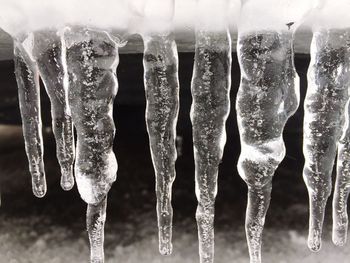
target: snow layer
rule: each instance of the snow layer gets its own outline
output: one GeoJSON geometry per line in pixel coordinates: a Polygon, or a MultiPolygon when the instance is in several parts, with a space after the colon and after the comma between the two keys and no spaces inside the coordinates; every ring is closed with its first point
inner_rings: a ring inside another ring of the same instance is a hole
{"type": "Polygon", "coordinates": [[[319,0],[286,0],[282,1],[278,0],[266,0],[262,1],[258,0],[242,0],[242,6],[239,23],[239,30],[245,32],[260,30],[286,30],[301,24],[306,16],[317,5],[319,0]]]}

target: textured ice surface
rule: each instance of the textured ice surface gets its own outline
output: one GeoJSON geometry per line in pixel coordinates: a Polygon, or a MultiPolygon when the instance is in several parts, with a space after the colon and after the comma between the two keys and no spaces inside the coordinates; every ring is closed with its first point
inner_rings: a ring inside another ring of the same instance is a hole
{"type": "Polygon", "coordinates": [[[143,62],[144,66],[144,80],[147,104],[146,113],[147,130],[148,130],[152,157],[156,178],[157,211],[159,232],[159,249],[161,254],[167,255],[172,252],[172,220],[173,212],[171,204],[172,185],[175,178],[175,163],[177,156],[175,143],[176,137],[176,127],[179,105],[178,55],[173,33],[163,35],[153,35],[143,36],[145,49],[143,62]]]}
{"type": "MultiPolygon", "coordinates": [[[[345,108],[345,122],[343,127],[342,136],[338,144],[337,176],[334,193],[333,202],[333,243],[339,246],[344,246],[347,240],[348,224],[347,203],[350,190],[350,136],[349,117],[350,119],[349,110],[349,99],[345,108]]],[[[349,82],[348,84],[347,87],[349,87],[349,82]]]]}
{"type": "Polygon", "coordinates": [[[68,105],[68,95],[64,87],[64,70],[62,60],[62,52],[61,39],[56,31],[37,31],[32,34],[33,42],[31,53],[37,64],[41,78],[42,79],[51,102],[51,111],[53,132],[56,140],[56,146],[57,158],[61,168],[61,185],[64,190],[70,190],[74,184],[73,172],[74,154],[74,141],[73,126],[70,111],[68,105]]]}
{"type": "Polygon", "coordinates": [[[198,202],[196,217],[198,228],[200,263],[209,263],[214,261],[214,211],[215,199],[217,192],[217,180],[219,165],[221,160],[226,139],[225,123],[230,109],[230,101],[229,96],[231,81],[231,41],[228,31],[216,32],[212,32],[196,30],[196,43],[194,67],[191,88],[193,100],[191,110],[191,118],[193,129],[193,136],[195,167],[195,172],[196,194],[198,202]]]}
{"type": "Polygon", "coordinates": [[[272,178],[278,166],[285,156],[285,147],[282,136],[284,127],[289,117],[295,113],[299,103],[299,80],[294,67],[294,54],[293,47],[294,33],[297,28],[307,16],[315,5],[317,1],[285,1],[271,0],[265,1],[248,0],[242,1],[242,5],[238,28],[239,32],[237,52],[241,70],[241,82],[236,103],[237,117],[241,140],[241,153],[238,163],[238,172],[248,185],[248,200],[246,216],[246,231],[251,263],[261,263],[261,256],[262,234],[266,215],[270,202],[272,186],[272,178]]]}
{"type": "Polygon", "coordinates": [[[115,126],[113,120],[113,104],[118,88],[116,69],[119,62],[118,49],[120,42],[104,31],[96,31],[81,27],[65,28],[63,33],[64,63],[67,82],[68,98],[73,120],[77,133],[75,172],[76,180],[79,192],[83,200],[88,204],[87,213],[87,228],[90,240],[91,254],[91,262],[98,263],[104,262],[103,244],[104,228],[108,192],[116,178],[117,168],[117,161],[113,151],[113,143],[115,132],[115,126]]]}
{"type": "Polygon", "coordinates": [[[14,53],[15,71],[18,88],[19,101],[22,120],[23,133],[24,135],[26,152],[29,163],[29,168],[32,178],[33,193],[38,197],[43,197],[46,193],[47,188],[46,183],[44,167],[43,154],[42,124],[41,121],[40,94],[39,71],[36,65],[29,56],[22,43],[16,40],[14,48],[14,53]]]}
{"type": "MultiPolygon", "coordinates": [[[[322,30],[314,32],[311,50],[311,60],[308,75],[308,89],[305,101],[304,130],[304,146],[305,165],[303,175],[309,192],[310,206],[310,220],[308,244],[311,250],[316,251],[320,249],[323,222],[326,203],[331,191],[331,179],[334,161],[336,155],[338,143],[342,133],[342,129],[345,119],[345,106],[349,97],[348,91],[350,82],[350,77],[349,73],[350,67],[350,30],[322,30]]],[[[346,178],[348,177],[346,169],[346,142],[347,138],[346,133],[347,128],[345,127],[344,132],[344,136],[339,145],[339,152],[338,175],[334,204],[334,231],[333,236],[335,243],[343,243],[345,238],[344,201],[346,198],[346,178]]]]}
{"type": "MultiPolygon", "coordinates": [[[[20,103],[25,140],[31,173],[33,177],[44,177],[43,148],[41,129],[40,95],[39,78],[40,74],[50,98],[53,127],[57,145],[57,156],[61,167],[62,177],[61,184],[64,190],[70,190],[74,184],[73,172],[74,152],[74,147],[73,128],[68,106],[66,93],[63,87],[63,66],[61,60],[61,45],[60,39],[55,32],[45,31],[32,33],[22,41],[16,40],[15,49],[15,60],[16,76],[18,84],[20,103]]],[[[46,190],[35,190],[40,186],[35,186],[34,191],[36,196],[42,196],[46,190]],[[38,191],[42,192],[40,195],[38,191]]],[[[40,187],[47,189],[42,181],[40,187]]]]}
{"type": "Polygon", "coordinates": [[[195,35],[196,39],[195,50],[194,65],[191,85],[192,101],[190,116],[191,116],[195,166],[195,190],[198,203],[196,214],[199,244],[199,255],[201,263],[214,263],[214,232],[215,200],[217,193],[217,180],[219,167],[223,154],[224,147],[226,142],[226,134],[225,125],[230,109],[231,67],[231,40],[228,28],[229,24],[228,19],[228,13],[229,1],[223,0],[217,1],[215,6],[212,1],[200,0],[197,4],[196,25],[195,35]]]}
{"type": "Polygon", "coordinates": [[[157,212],[159,235],[159,250],[162,255],[168,255],[172,253],[172,229],[173,211],[171,203],[172,189],[172,185],[175,179],[175,163],[177,156],[175,141],[176,139],[176,127],[179,105],[178,55],[174,35],[171,31],[174,13],[174,0],[168,0],[160,2],[156,0],[149,0],[147,1],[142,1],[142,5],[136,10],[134,5],[134,11],[143,18],[139,21],[144,25],[137,29],[142,36],[144,44],[144,55],[143,59],[144,71],[144,82],[146,98],[146,121],[153,164],[155,172],[156,182],[157,212]]]}
{"type": "Polygon", "coordinates": [[[246,231],[251,263],[261,262],[261,244],[266,212],[269,206],[273,175],[279,164],[285,156],[285,148],[282,135],[285,124],[289,117],[296,111],[299,101],[299,87],[298,78],[294,68],[292,43],[293,33],[289,31],[279,32],[258,32],[238,37],[238,57],[241,69],[241,84],[237,96],[236,109],[241,141],[241,153],[238,164],[238,172],[248,185],[248,202],[246,216],[246,231]]]}
{"type": "Polygon", "coordinates": [[[86,219],[87,219],[87,229],[89,237],[90,245],[90,263],[104,263],[104,227],[106,219],[107,196],[98,204],[88,204],[86,219]]]}
{"type": "Polygon", "coordinates": [[[90,204],[96,204],[101,202],[105,197],[116,177],[117,167],[116,159],[112,149],[115,131],[115,127],[112,115],[113,103],[117,90],[118,85],[116,75],[116,68],[119,62],[118,51],[118,44],[106,32],[89,30],[85,28],[78,27],[76,28],[66,28],[64,35],[64,42],[66,50],[66,68],[68,76],[68,89],[69,103],[73,121],[77,131],[77,143],[76,152],[75,173],[78,189],[83,200],[90,204]]]}

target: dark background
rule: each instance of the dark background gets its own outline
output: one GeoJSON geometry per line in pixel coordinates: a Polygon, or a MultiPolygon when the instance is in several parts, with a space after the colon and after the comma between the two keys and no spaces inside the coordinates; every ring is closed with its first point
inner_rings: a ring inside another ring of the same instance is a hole
{"type": "MultiPolygon", "coordinates": [[[[191,125],[189,115],[191,103],[190,86],[194,53],[179,53],[180,109],[177,132],[182,142],[178,145],[180,152],[177,162],[177,177],[173,187],[174,227],[174,251],[172,256],[164,258],[158,255],[154,185],[154,178],[144,118],[145,104],[143,82],[142,54],[121,54],[118,70],[119,89],[114,108],[114,116],[117,129],[114,148],[119,164],[118,177],[109,194],[106,229],[106,262],[198,262],[197,252],[198,248],[195,218],[196,201],[194,191],[194,168],[191,125]]],[[[69,192],[64,192],[59,185],[60,174],[58,164],[55,157],[55,145],[50,126],[51,121],[48,99],[42,87],[42,111],[44,126],[45,156],[45,164],[48,187],[48,194],[42,199],[37,199],[32,195],[28,168],[21,131],[16,86],[12,61],[1,61],[0,66],[0,127],[0,186],[2,202],[0,210],[0,262],[86,262],[89,256],[87,235],[84,230],[86,205],[80,199],[76,187],[69,192]]],[[[327,209],[323,250],[316,255],[308,251],[306,243],[308,220],[308,197],[302,178],[303,159],[302,150],[302,127],[303,109],[301,105],[295,114],[288,122],[284,134],[287,151],[286,157],[279,167],[274,177],[271,207],[267,216],[264,236],[263,257],[265,262],[350,262],[350,247],[337,248],[331,244],[331,218],[330,201],[327,209]]],[[[227,141],[219,175],[219,189],[216,204],[216,262],[249,262],[244,230],[244,223],[246,200],[246,186],[237,173],[236,165],[240,151],[239,136],[236,121],[235,102],[240,76],[236,54],[233,55],[231,101],[231,112],[227,121],[227,141]]],[[[306,74],[310,56],[298,54],[295,57],[295,65],[301,80],[301,104],[302,106],[306,91],[306,74]]]]}

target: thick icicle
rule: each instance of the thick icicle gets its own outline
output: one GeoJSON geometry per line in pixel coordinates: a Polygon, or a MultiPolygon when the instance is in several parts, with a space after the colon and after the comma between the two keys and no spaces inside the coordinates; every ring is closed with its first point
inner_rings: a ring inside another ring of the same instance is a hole
{"type": "Polygon", "coordinates": [[[56,141],[56,148],[57,156],[61,169],[61,185],[64,190],[70,190],[74,185],[73,169],[74,157],[74,140],[73,127],[70,112],[68,105],[68,96],[63,84],[63,76],[64,74],[62,60],[62,55],[61,40],[56,31],[38,31],[34,33],[32,54],[38,66],[40,74],[51,102],[52,126],[56,141]]]}
{"type": "Polygon", "coordinates": [[[238,164],[238,172],[248,185],[248,202],[246,214],[246,231],[251,263],[261,263],[261,252],[262,234],[267,210],[269,206],[272,187],[272,176],[285,155],[285,147],[282,136],[283,131],[286,121],[297,109],[299,102],[299,79],[294,69],[293,56],[293,33],[289,31],[264,31],[248,33],[244,35],[239,35],[238,42],[238,57],[241,70],[241,82],[237,97],[236,107],[241,141],[241,153],[238,164]]]}
{"type": "Polygon", "coordinates": [[[17,81],[19,98],[19,102],[22,120],[23,133],[24,135],[26,152],[29,163],[29,168],[32,178],[32,186],[34,195],[38,197],[43,197],[45,194],[47,189],[45,176],[43,156],[43,149],[42,126],[41,119],[40,96],[40,89],[38,68],[33,60],[31,59],[22,42],[15,40],[14,45],[14,52],[15,72],[17,81]]]}
{"type": "Polygon", "coordinates": [[[217,192],[217,180],[219,165],[221,160],[226,139],[225,123],[230,109],[230,100],[229,96],[231,83],[231,39],[228,31],[224,30],[222,31],[212,32],[201,30],[196,30],[196,42],[194,68],[191,88],[193,101],[191,112],[191,118],[193,129],[193,135],[195,166],[196,194],[198,201],[198,205],[196,213],[196,217],[198,228],[200,263],[209,263],[214,261],[214,209],[215,199],[217,192]]]}
{"type": "MultiPolygon", "coordinates": [[[[350,48],[346,45],[349,40],[349,36],[348,32],[341,30],[321,30],[314,33],[311,48],[311,60],[308,75],[308,89],[305,101],[304,132],[304,149],[305,163],[303,175],[309,192],[310,208],[310,219],[308,245],[311,250],[316,251],[320,249],[321,245],[321,239],[325,208],[329,196],[331,192],[331,177],[338,144],[341,134],[344,121],[344,115],[345,105],[348,99],[349,71],[350,64],[349,55],[350,48]]],[[[338,174],[341,178],[342,169],[338,166],[338,174]]],[[[335,232],[334,240],[340,238],[335,232]]],[[[340,154],[342,154],[342,147],[340,147],[340,154]]],[[[336,194],[335,200],[340,196],[336,194]]],[[[336,216],[338,212],[334,211],[336,216]]]]}
{"type": "MultiPolygon", "coordinates": [[[[336,181],[333,199],[333,236],[332,236],[334,244],[341,246],[345,245],[347,240],[348,224],[347,203],[349,195],[350,189],[350,122],[350,100],[348,100],[346,107],[345,119],[345,123],[343,127],[343,134],[338,144],[337,176],[336,181]]],[[[350,86],[349,64],[348,64],[347,68],[347,79],[345,75],[347,84],[346,87],[350,86]]],[[[349,56],[348,58],[348,62],[350,64],[349,56]]]]}
{"type": "Polygon", "coordinates": [[[146,120],[154,169],[155,169],[156,183],[157,209],[159,236],[159,250],[162,255],[169,255],[172,251],[172,223],[173,211],[171,203],[172,187],[175,177],[175,162],[177,157],[175,141],[176,139],[176,127],[179,105],[178,57],[176,44],[172,33],[166,34],[155,35],[151,34],[143,36],[145,49],[143,62],[144,66],[144,80],[147,103],[146,112],[146,120]]]}
{"type": "Polygon", "coordinates": [[[103,255],[103,225],[106,203],[105,199],[112,184],[116,179],[117,163],[113,150],[113,143],[115,132],[115,126],[113,120],[113,104],[118,84],[116,74],[116,70],[119,60],[117,39],[113,39],[107,32],[90,30],[85,28],[79,27],[75,28],[66,28],[64,35],[64,48],[66,60],[66,70],[68,77],[68,84],[69,103],[73,121],[77,131],[77,141],[75,171],[76,181],[81,197],[88,205],[87,219],[89,235],[91,243],[91,262],[104,262],[103,255]],[[90,226],[94,222],[95,227],[90,226]]]}
{"type": "Polygon", "coordinates": [[[348,92],[349,78],[348,73],[350,64],[349,55],[349,47],[346,45],[349,40],[349,34],[341,30],[321,30],[314,33],[311,48],[311,60],[308,72],[308,88],[304,106],[305,111],[304,120],[304,143],[303,148],[305,159],[305,163],[303,175],[309,193],[310,213],[308,247],[314,251],[318,251],[321,246],[322,229],[326,204],[331,191],[331,179],[334,162],[336,155],[338,142],[340,138],[344,121],[344,112],[346,103],[348,99],[348,92]]]}

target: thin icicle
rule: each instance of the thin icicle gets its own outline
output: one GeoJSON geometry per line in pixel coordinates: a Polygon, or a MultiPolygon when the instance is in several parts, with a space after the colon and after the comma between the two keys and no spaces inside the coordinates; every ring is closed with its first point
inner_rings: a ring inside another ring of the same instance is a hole
{"type": "Polygon", "coordinates": [[[344,121],[344,115],[345,105],[348,99],[348,87],[349,83],[347,73],[350,65],[349,54],[349,49],[346,45],[346,41],[350,38],[346,32],[339,30],[322,30],[318,32],[314,32],[311,48],[311,60],[308,75],[308,88],[304,106],[305,111],[304,118],[304,143],[303,147],[305,159],[305,164],[303,174],[304,179],[308,189],[310,204],[310,219],[308,245],[311,250],[318,251],[321,247],[321,243],[322,229],[326,204],[331,191],[331,177],[337,149],[337,145],[340,138],[344,121]]]}
{"type": "Polygon", "coordinates": [[[52,126],[56,141],[56,151],[58,160],[61,167],[61,187],[65,190],[70,190],[74,185],[73,169],[74,157],[74,138],[72,121],[68,104],[68,97],[64,88],[63,81],[63,76],[64,74],[62,60],[62,53],[61,40],[56,31],[36,31],[33,35],[33,45],[32,54],[38,66],[40,74],[51,102],[52,126]]]}
{"type": "Polygon", "coordinates": [[[176,127],[179,105],[178,55],[173,33],[158,35],[143,35],[145,49],[143,62],[144,66],[144,80],[147,103],[146,112],[146,120],[154,169],[156,178],[157,211],[159,234],[159,250],[162,255],[168,255],[172,253],[172,223],[173,211],[171,203],[172,189],[172,185],[175,179],[175,162],[177,157],[175,141],[176,139],[176,127]]]}
{"type": "Polygon", "coordinates": [[[193,141],[194,147],[195,169],[196,194],[198,201],[196,216],[198,228],[200,263],[212,263],[214,260],[214,209],[215,199],[217,192],[217,180],[219,164],[221,160],[226,139],[225,123],[230,109],[230,100],[229,96],[231,83],[231,41],[229,32],[225,30],[216,32],[210,32],[202,30],[196,30],[196,37],[195,60],[191,89],[193,100],[191,111],[191,118],[193,129],[193,141]]]}
{"type": "Polygon", "coordinates": [[[24,136],[26,151],[29,163],[29,168],[32,178],[32,186],[34,195],[38,197],[43,197],[46,193],[47,188],[45,176],[43,156],[43,149],[42,126],[41,119],[40,96],[39,73],[36,65],[29,56],[22,42],[15,40],[14,45],[14,53],[15,71],[18,88],[20,110],[21,112],[23,132],[24,136]]]}
{"type": "MultiPolygon", "coordinates": [[[[345,123],[343,127],[343,134],[338,144],[337,174],[335,187],[333,199],[333,233],[332,238],[335,245],[341,246],[345,245],[347,240],[348,224],[347,203],[350,191],[350,125],[350,100],[348,100],[345,110],[345,123]]],[[[350,85],[350,81],[349,66],[347,72],[346,82],[349,83],[346,85],[347,89],[350,85]]],[[[348,63],[350,63],[349,57],[350,53],[348,53],[348,63]]]]}
{"type": "Polygon", "coordinates": [[[113,120],[113,104],[118,84],[116,76],[116,69],[119,62],[117,38],[113,39],[107,32],[91,30],[80,27],[66,28],[63,35],[63,50],[66,60],[64,64],[68,80],[69,105],[71,110],[73,121],[77,131],[77,141],[75,171],[76,180],[79,192],[82,198],[88,205],[87,218],[91,249],[91,262],[104,262],[103,255],[103,224],[106,196],[112,184],[116,179],[117,163],[113,150],[113,143],[115,132],[115,126],[113,120]],[[99,215],[99,225],[97,231],[90,223],[95,214],[99,215]]]}
{"type": "Polygon", "coordinates": [[[239,35],[238,42],[238,57],[241,69],[241,84],[237,96],[236,108],[241,141],[241,153],[238,164],[238,172],[248,185],[248,202],[246,216],[246,231],[251,263],[261,263],[261,250],[262,234],[267,210],[270,202],[273,176],[275,171],[285,155],[285,148],[282,135],[285,124],[288,119],[297,109],[299,102],[299,87],[298,78],[294,68],[293,40],[293,32],[287,31],[277,32],[269,31],[253,32],[243,35],[239,35]]]}
{"type": "Polygon", "coordinates": [[[87,229],[89,237],[90,245],[90,253],[91,263],[104,263],[104,227],[106,219],[107,196],[100,203],[96,204],[88,204],[87,209],[87,213],[86,217],[87,223],[87,229]]]}

